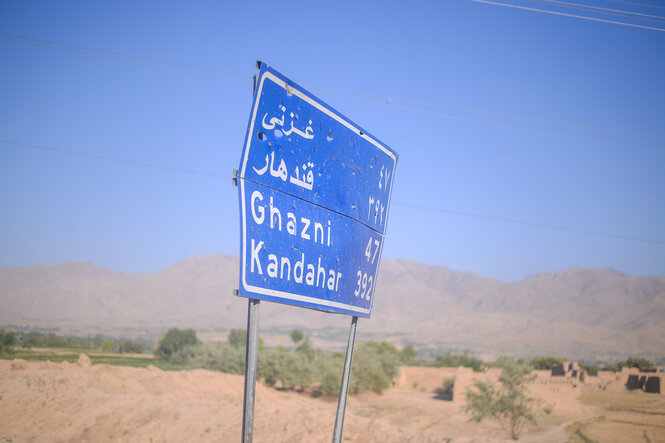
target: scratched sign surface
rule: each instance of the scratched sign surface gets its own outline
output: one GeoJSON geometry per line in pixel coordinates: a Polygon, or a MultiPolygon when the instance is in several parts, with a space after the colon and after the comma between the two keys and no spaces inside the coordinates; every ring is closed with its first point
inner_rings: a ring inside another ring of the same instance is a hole
{"type": "Polygon", "coordinates": [[[240,295],[334,312],[369,317],[386,226],[397,154],[348,119],[302,88],[263,63],[260,71],[239,170],[241,232],[240,295]]]}

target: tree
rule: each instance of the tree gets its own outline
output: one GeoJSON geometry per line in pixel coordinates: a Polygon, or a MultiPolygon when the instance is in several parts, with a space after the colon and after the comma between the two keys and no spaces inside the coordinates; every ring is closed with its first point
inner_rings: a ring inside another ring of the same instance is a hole
{"type": "Polygon", "coordinates": [[[119,345],[118,351],[121,353],[144,353],[144,346],[140,343],[128,340],[125,341],[119,345]]]}
{"type": "Polygon", "coordinates": [[[498,421],[514,440],[518,439],[521,432],[527,423],[536,424],[537,418],[542,412],[549,413],[549,409],[541,409],[539,401],[528,396],[526,384],[534,380],[536,376],[532,373],[533,367],[524,361],[518,362],[510,358],[504,358],[501,362],[503,370],[498,380],[500,387],[488,381],[475,381],[473,388],[467,388],[465,412],[471,415],[471,421],[480,422],[486,418],[498,421]]]}
{"type": "Polygon", "coordinates": [[[401,359],[402,363],[407,364],[412,363],[415,359],[417,355],[417,351],[416,350],[413,346],[409,345],[407,345],[402,349],[401,354],[401,359]]]}
{"type": "Polygon", "coordinates": [[[108,340],[104,342],[103,346],[103,350],[106,352],[112,352],[116,347],[117,346],[114,340],[108,340]]]}
{"type": "Polygon", "coordinates": [[[552,369],[552,366],[559,363],[562,363],[566,360],[563,358],[551,356],[546,356],[542,357],[537,357],[532,360],[532,364],[535,369],[542,370],[548,370],[552,369]]]}
{"type": "MultiPolygon", "coordinates": [[[[227,342],[236,348],[240,348],[244,349],[246,345],[247,337],[247,329],[232,329],[229,333],[227,340],[227,342]]],[[[260,335],[258,338],[258,345],[259,351],[263,350],[265,347],[263,338],[260,335]]]]}
{"type": "Polygon", "coordinates": [[[460,367],[458,366],[468,367],[472,368],[475,372],[480,372],[484,365],[482,361],[465,353],[462,355],[454,355],[449,352],[447,354],[438,356],[435,361],[435,366],[444,367],[460,367]]]}
{"type": "Polygon", "coordinates": [[[304,333],[299,329],[295,329],[291,331],[290,337],[294,344],[298,344],[304,337],[304,333]]]}
{"type": "Polygon", "coordinates": [[[228,343],[237,348],[244,347],[246,343],[247,333],[246,329],[231,329],[227,339],[228,343]]]}
{"type": "Polygon", "coordinates": [[[597,376],[599,369],[598,367],[591,365],[580,364],[580,368],[585,371],[588,375],[593,376],[597,376]]]}
{"type": "Polygon", "coordinates": [[[654,364],[650,361],[644,358],[638,357],[630,357],[626,360],[618,363],[619,368],[627,367],[630,368],[639,368],[640,370],[644,369],[653,368],[654,364]]]}
{"type": "Polygon", "coordinates": [[[6,332],[4,328],[0,328],[0,355],[4,355],[13,356],[14,352],[13,347],[16,342],[16,334],[12,331],[7,331],[6,332]]]}
{"type": "Polygon", "coordinates": [[[180,351],[187,346],[199,344],[200,342],[196,336],[196,332],[192,329],[183,330],[176,328],[171,328],[159,342],[155,355],[160,358],[168,360],[172,358],[178,351],[180,351]]]}
{"type": "Polygon", "coordinates": [[[300,354],[312,361],[315,357],[315,351],[310,342],[309,336],[307,337],[296,347],[296,353],[300,354]]]}

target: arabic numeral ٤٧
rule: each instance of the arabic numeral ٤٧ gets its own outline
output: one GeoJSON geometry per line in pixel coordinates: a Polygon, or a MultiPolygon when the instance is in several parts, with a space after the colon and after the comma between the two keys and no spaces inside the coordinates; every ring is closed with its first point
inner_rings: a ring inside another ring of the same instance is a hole
{"type": "Polygon", "coordinates": [[[382,165],[380,172],[380,174],[378,186],[380,190],[382,189],[387,191],[388,189],[388,184],[391,173],[387,167],[383,166],[382,165]]]}

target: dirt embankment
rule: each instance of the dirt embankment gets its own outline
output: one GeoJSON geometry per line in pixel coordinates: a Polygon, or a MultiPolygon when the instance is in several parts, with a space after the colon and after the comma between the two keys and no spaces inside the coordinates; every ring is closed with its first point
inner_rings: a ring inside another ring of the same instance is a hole
{"type": "MultiPolygon", "coordinates": [[[[153,367],[137,368],[90,364],[89,359],[83,357],[75,364],[0,360],[0,438],[22,441],[222,441],[235,442],[240,440],[243,400],[243,377],[201,370],[166,372],[153,367]]],[[[427,387],[440,385],[439,375],[415,369],[411,372],[405,370],[401,375],[409,386],[392,388],[383,394],[363,394],[349,399],[344,431],[345,441],[380,442],[437,442],[449,440],[456,442],[481,441],[510,441],[498,425],[490,422],[480,424],[470,423],[459,402],[441,401],[427,387]]],[[[258,383],[257,387],[254,434],[255,442],[329,442],[332,435],[337,399],[313,398],[309,395],[277,390],[258,383]]],[[[539,428],[529,430],[524,440],[543,438],[565,420],[552,418],[539,428]]]]}

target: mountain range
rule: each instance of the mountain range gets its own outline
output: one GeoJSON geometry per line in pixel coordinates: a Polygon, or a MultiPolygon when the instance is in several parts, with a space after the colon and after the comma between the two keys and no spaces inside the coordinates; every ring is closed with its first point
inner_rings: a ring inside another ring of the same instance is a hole
{"type": "MultiPolygon", "coordinates": [[[[611,269],[573,268],[561,272],[536,274],[518,282],[510,283],[413,261],[385,259],[381,264],[371,319],[359,320],[357,341],[387,340],[399,345],[413,344],[422,354],[431,356],[446,352],[468,352],[487,359],[503,353],[522,356],[555,355],[594,361],[611,361],[633,355],[655,358],[665,357],[665,277],[634,277],[611,269]]],[[[233,295],[233,289],[238,287],[238,260],[237,256],[209,255],[185,260],[154,274],[112,272],[89,263],[69,263],[52,266],[0,267],[0,325],[16,328],[50,330],[73,335],[103,334],[119,337],[154,337],[171,327],[191,327],[207,338],[221,338],[229,329],[246,327],[247,300],[233,295]]],[[[287,332],[296,327],[308,332],[316,346],[342,349],[346,341],[350,317],[264,302],[260,306],[259,331],[268,344],[289,344],[287,332]]]]}

